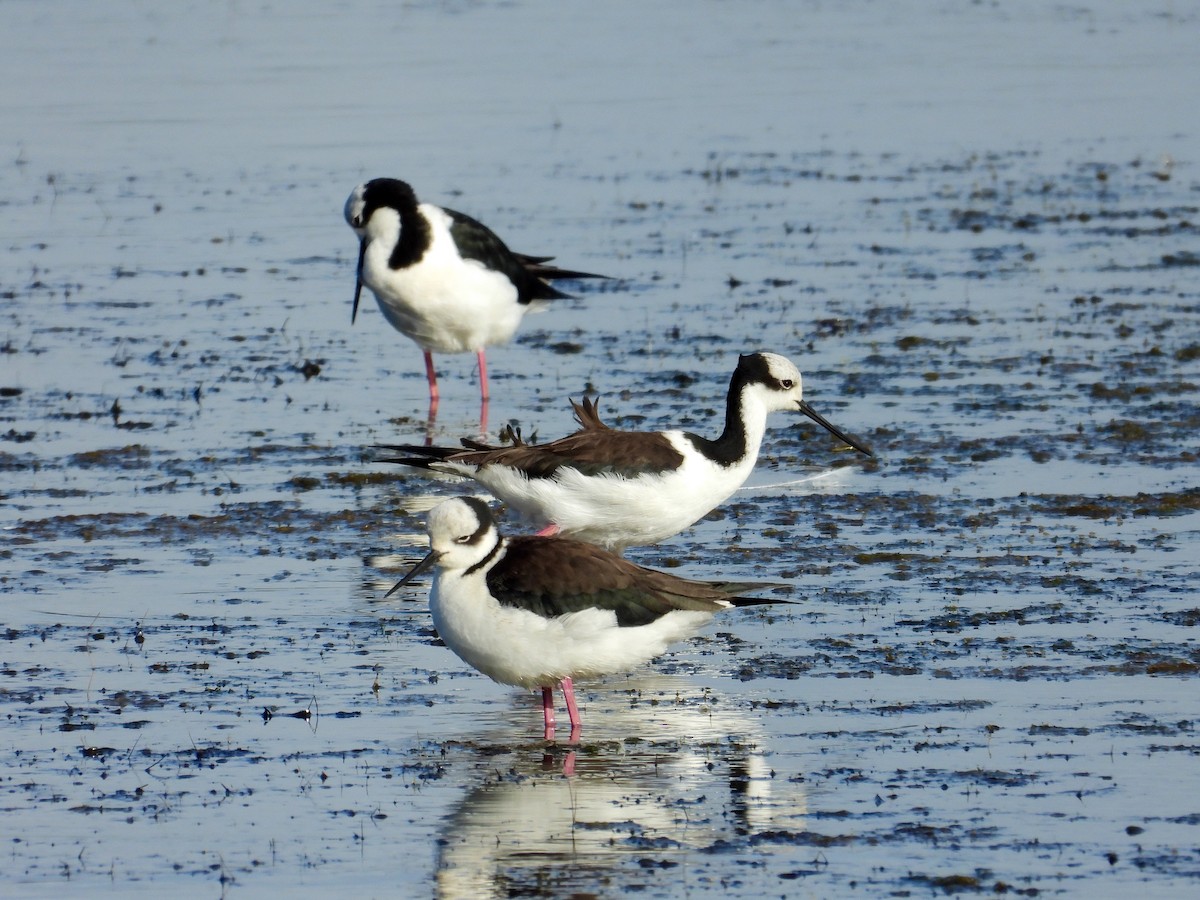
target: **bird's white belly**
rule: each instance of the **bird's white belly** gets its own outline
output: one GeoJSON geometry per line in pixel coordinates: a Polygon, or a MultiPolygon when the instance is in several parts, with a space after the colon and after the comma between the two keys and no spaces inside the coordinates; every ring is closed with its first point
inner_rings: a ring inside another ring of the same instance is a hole
{"type": "Polygon", "coordinates": [[[396,271],[372,259],[369,252],[364,269],[364,282],[374,293],[384,317],[395,328],[427,350],[444,353],[477,351],[488,345],[504,343],[512,337],[527,309],[517,301],[517,291],[507,277],[472,260],[444,259],[425,259],[420,265],[396,271]]]}
{"type": "Polygon", "coordinates": [[[747,479],[755,460],[737,466],[717,467],[693,452],[680,470],[660,475],[626,478],[614,475],[588,476],[572,469],[562,469],[552,478],[530,478],[501,466],[484,467],[475,478],[507,504],[539,523],[556,523],[562,533],[612,549],[656,543],[688,528],[727,498],[747,479]]]}
{"type": "Polygon", "coordinates": [[[435,629],[449,648],[467,663],[498,682],[530,688],[555,685],[564,678],[587,678],[627,671],[663,653],[670,644],[690,636],[712,617],[710,612],[672,611],[649,625],[619,628],[614,612],[592,609],[549,619],[521,609],[502,606],[483,591],[471,591],[466,582],[451,573],[441,573],[436,580],[430,596],[430,607],[435,629]]]}

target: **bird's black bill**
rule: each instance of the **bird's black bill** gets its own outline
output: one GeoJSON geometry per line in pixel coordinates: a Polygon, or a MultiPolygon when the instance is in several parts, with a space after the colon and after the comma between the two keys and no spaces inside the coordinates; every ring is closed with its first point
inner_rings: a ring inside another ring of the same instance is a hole
{"type": "Polygon", "coordinates": [[[844,433],[818,413],[805,401],[799,401],[799,410],[805,415],[845,443],[868,456],[874,455],[869,447],[844,433]]]}
{"type": "Polygon", "coordinates": [[[385,594],[385,599],[389,597],[416,577],[436,564],[442,554],[439,551],[432,551],[419,562],[395,585],[385,594]]]}
{"type": "Polygon", "coordinates": [[[360,249],[356,269],[356,283],[352,311],[352,326],[355,322],[362,288],[363,287],[362,276],[364,260],[367,244],[365,239],[360,242],[360,249]]]}

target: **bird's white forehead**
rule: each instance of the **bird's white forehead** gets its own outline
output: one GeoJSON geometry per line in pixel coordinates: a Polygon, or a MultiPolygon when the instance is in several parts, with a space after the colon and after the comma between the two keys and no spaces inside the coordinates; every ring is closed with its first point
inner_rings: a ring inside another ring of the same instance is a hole
{"type": "Polygon", "coordinates": [[[361,214],[365,206],[365,198],[366,184],[359,184],[351,193],[347,199],[344,208],[344,216],[347,222],[352,224],[354,219],[361,214]]]}
{"type": "Polygon", "coordinates": [[[427,524],[428,533],[433,541],[441,539],[454,539],[471,535],[478,531],[483,524],[477,511],[462,499],[454,498],[438,505],[429,513],[427,524]]]}
{"type": "Polygon", "coordinates": [[[781,381],[790,379],[798,384],[801,380],[801,374],[795,365],[787,358],[779,354],[764,352],[762,355],[767,364],[769,374],[774,378],[781,381]]]}

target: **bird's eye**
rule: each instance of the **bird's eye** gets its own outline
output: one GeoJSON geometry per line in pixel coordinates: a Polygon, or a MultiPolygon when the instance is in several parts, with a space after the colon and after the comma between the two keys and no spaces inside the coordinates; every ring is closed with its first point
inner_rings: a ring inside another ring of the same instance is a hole
{"type": "Polygon", "coordinates": [[[471,542],[472,535],[465,535],[454,538],[456,544],[467,544],[471,542]]]}
{"type": "Polygon", "coordinates": [[[783,388],[789,390],[793,387],[795,382],[790,379],[785,379],[780,382],[783,388]]]}
{"type": "Polygon", "coordinates": [[[362,215],[355,215],[352,220],[352,226],[355,228],[359,228],[363,227],[365,223],[362,215]]]}

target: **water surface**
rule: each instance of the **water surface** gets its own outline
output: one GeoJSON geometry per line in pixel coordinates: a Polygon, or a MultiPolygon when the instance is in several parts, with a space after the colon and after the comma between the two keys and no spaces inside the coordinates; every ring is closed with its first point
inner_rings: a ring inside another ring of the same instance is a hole
{"type": "Polygon", "coordinates": [[[955,893],[1175,897],[1193,893],[1200,867],[1196,720],[1197,602],[1197,135],[1185,111],[1200,77],[1194,12],[1177,4],[726,4],[352,3],[273,6],[52,3],[0,5],[4,278],[0,284],[0,701],[5,894],[388,896],[827,896],[955,893]],[[717,433],[736,354],[766,347],[797,361],[813,405],[876,449],[875,462],[845,454],[811,424],[777,415],[751,483],[695,529],[631,557],[690,576],[785,582],[796,605],[728,614],[693,641],[631,675],[580,687],[586,728],[579,746],[542,741],[537,698],[488,682],[436,643],[420,587],[383,603],[382,594],[421,553],[424,512],[468,486],[426,480],[373,461],[370,444],[475,435],[480,414],[470,358],[442,358],[442,409],[430,424],[419,354],[370,308],[350,327],[355,242],[339,211],[354,183],[384,173],[495,226],[515,248],[617,278],[526,322],[515,344],[491,351],[490,437],[507,422],[549,439],[572,428],[568,399],[594,390],[613,425],[717,433]]]}

